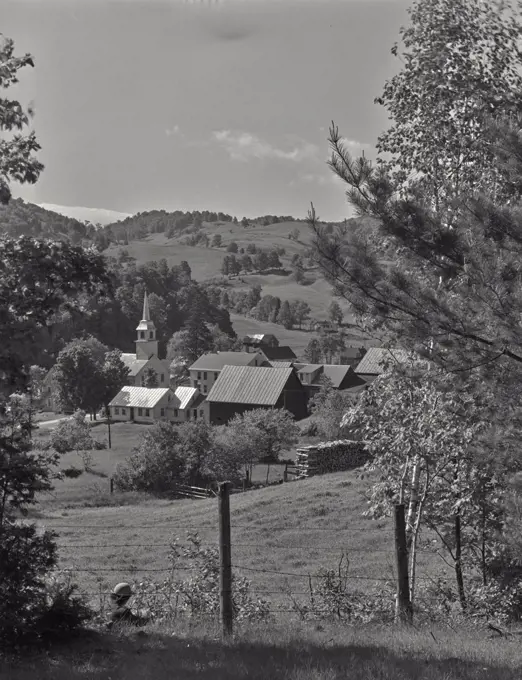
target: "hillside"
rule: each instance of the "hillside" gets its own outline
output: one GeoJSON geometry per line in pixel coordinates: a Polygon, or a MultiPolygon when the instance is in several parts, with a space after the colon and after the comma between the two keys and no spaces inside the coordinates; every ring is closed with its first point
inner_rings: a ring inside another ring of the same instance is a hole
{"type": "Polygon", "coordinates": [[[43,208],[37,205],[25,202],[21,199],[13,199],[6,205],[0,205],[0,233],[15,237],[25,235],[43,238],[71,239],[75,242],[80,242],[87,234],[86,225],[75,219],[43,208]]]}
{"type": "MultiPolygon", "coordinates": [[[[359,478],[356,471],[285,483],[246,493],[234,494],[231,499],[232,551],[236,572],[251,579],[254,590],[263,591],[274,603],[290,605],[287,591],[307,597],[308,575],[322,568],[335,568],[343,551],[350,561],[351,587],[355,590],[372,590],[393,577],[395,565],[392,521],[375,521],[363,516],[366,505],[364,493],[372,480],[359,478]]],[[[42,498],[36,515],[37,521],[57,531],[62,567],[80,570],[74,575],[93,601],[97,601],[99,588],[106,591],[113,582],[143,578],[162,579],[166,572],[169,543],[174,536],[185,542],[187,531],[197,531],[204,545],[217,545],[218,512],[217,499],[174,501],[152,499],[142,494],[109,493],[109,478],[115,465],[127,457],[145,426],[118,424],[113,426],[113,450],[92,451],[95,474],[83,473],[80,477],[56,482],[53,494],[42,498]]],[[[439,573],[444,564],[435,554],[421,555],[418,574],[421,579],[429,574],[439,573]]],[[[79,466],[78,456],[72,453],[62,458],[61,467],[79,466]]],[[[106,427],[94,427],[96,438],[106,438],[106,427]]]]}

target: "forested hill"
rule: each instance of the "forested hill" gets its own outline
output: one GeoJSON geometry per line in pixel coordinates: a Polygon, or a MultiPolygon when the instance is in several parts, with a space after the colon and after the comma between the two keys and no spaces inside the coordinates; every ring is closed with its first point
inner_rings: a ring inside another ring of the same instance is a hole
{"type": "Polygon", "coordinates": [[[85,225],[77,220],[44,209],[34,204],[25,202],[21,199],[13,199],[6,205],[0,205],[0,235],[5,234],[11,236],[27,235],[36,237],[66,239],[74,243],[79,243],[85,238],[91,239],[94,234],[94,227],[85,225]]]}

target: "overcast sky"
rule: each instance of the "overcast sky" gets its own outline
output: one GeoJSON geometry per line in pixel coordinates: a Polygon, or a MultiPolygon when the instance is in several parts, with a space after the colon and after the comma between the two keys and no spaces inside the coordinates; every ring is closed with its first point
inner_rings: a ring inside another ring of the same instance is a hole
{"type": "Polygon", "coordinates": [[[407,22],[405,0],[142,0],[1,0],[1,32],[15,40],[17,53],[32,52],[36,67],[21,70],[19,85],[8,93],[35,105],[34,127],[43,149],[40,156],[46,167],[35,187],[13,186],[13,194],[31,202],[103,208],[130,213],[152,209],[208,209],[237,215],[286,214],[304,217],[312,200],[321,219],[338,220],[350,215],[342,187],[324,164],[328,154],[327,131],[332,118],[358,155],[362,149],[372,158],[377,136],[387,125],[386,111],[372,102],[400,64],[389,53],[401,25],[407,22]]]}

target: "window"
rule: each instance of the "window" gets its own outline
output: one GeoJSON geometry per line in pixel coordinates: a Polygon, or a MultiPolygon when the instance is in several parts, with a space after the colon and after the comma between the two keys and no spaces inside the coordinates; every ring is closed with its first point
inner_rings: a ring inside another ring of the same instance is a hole
{"type": "Polygon", "coordinates": [[[143,414],[143,410],[142,408],[138,408],[138,416],[142,416],[143,414]]]}
{"type": "Polygon", "coordinates": [[[203,386],[203,393],[206,394],[207,392],[207,386],[205,383],[203,386]]]}
{"type": "Polygon", "coordinates": [[[145,415],[146,417],[150,417],[150,409],[145,409],[145,415]]]}
{"type": "Polygon", "coordinates": [[[160,375],[160,382],[163,383],[164,383],[164,375],[162,372],[160,375]]]}
{"type": "Polygon", "coordinates": [[[141,339],[145,339],[145,333],[144,331],[140,331],[140,337],[141,339]]]}
{"type": "Polygon", "coordinates": [[[161,417],[164,417],[165,415],[165,409],[163,408],[161,408],[161,417]]]}
{"type": "Polygon", "coordinates": [[[214,380],[217,380],[218,378],[218,372],[214,372],[214,380]]]}
{"type": "Polygon", "coordinates": [[[198,371],[197,378],[199,380],[201,380],[201,373],[202,372],[198,371]]]}
{"type": "Polygon", "coordinates": [[[174,417],[177,418],[178,416],[178,409],[174,409],[174,417]]]}
{"type": "Polygon", "coordinates": [[[117,407],[115,407],[114,410],[115,415],[119,415],[119,408],[117,407]]]}
{"type": "Polygon", "coordinates": [[[203,375],[203,380],[207,380],[207,372],[204,372],[203,375]]]}
{"type": "Polygon", "coordinates": [[[203,418],[204,416],[204,412],[202,408],[199,413],[200,413],[200,418],[203,418]]]}
{"type": "Polygon", "coordinates": [[[152,339],[153,339],[154,335],[153,331],[150,331],[149,334],[149,338],[152,339]]]}
{"type": "Polygon", "coordinates": [[[193,416],[196,421],[197,418],[197,409],[193,409],[193,416]]]}
{"type": "Polygon", "coordinates": [[[121,414],[124,415],[126,415],[126,409],[124,408],[121,409],[121,414]]]}

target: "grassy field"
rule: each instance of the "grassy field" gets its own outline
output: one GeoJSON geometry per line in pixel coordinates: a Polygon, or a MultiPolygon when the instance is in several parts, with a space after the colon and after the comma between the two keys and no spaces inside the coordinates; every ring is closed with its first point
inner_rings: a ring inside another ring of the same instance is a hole
{"type": "Polygon", "coordinates": [[[463,630],[457,636],[450,630],[431,629],[425,630],[400,628],[311,626],[294,622],[289,626],[281,623],[269,626],[241,627],[230,641],[222,641],[217,630],[210,626],[168,629],[151,628],[142,633],[124,631],[119,634],[93,634],[72,644],[31,655],[27,653],[18,662],[0,661],[0,677],[11,680],[172,680],[266,680],[398,680],[519,680],[522,661],[522,649],[518,638],[491,639],[481,631],[463,630]]]}
{"type": "MultiPolygon", "coordinates": [[[[244,289],[256,284],[261,284],[264,295],[269,294],[279,297],[283,300],[306,300],[310,306],[312,318],[320,320],[326,318],[327,310],[332,298],[330,286],[320,277],[317,271],[311,270],[308,275],[312,283],[306,286],[299,285],[290,277],[290,258],[296,252],[303,254],[308,238],[308,226],[295,223],[284,223],[267,227],[258,227],[245,229],[240,225],[208,226],[204,229],[211,235],[218,232],[222,234],[224,247],[218,249],[214,248],[194,247],[180,244],[179,238],[168,239],[162,234],[155,234],[138,241],[132,241],[125,249],[140,263],[159,260],[165,258],[171,267],[186,259],[191,268],[193,278],[198,281],[202,281],[221,276],[221,266],[226,253],[226,245],[233,240],[241,247],[245,247],[252,242],[263,249],[281,246],[286,249],[286,255],[281,258],[283,264],[287,269],[288,275],[259,274],[245,275],[238,278],[230,279],[229,283],[233,288],[244,289]],[[299,243],[288,239],[288,234],[297,225],[301,230],[302,236],[299,243]]],[[[350,321],[350,313],[348,304],[341,300],[339,302],[346,316],[346,321],[350,321]]],[[[107,255],[116,256],[123,246],[113,246],[106,251],[107,255]]]]}
{"type": "MultiPolygon", "coordinates": [[[[272,486],[246,493],[234,494],[231,499],[233,559],[236,570],[251,579],[255,590],[266,592],[271,599],[288,601],[286,590],[301,594],[308,588],[308,575],[323,567],[335,567],[343,551],[349,557],[354,589],[374,588],[394,575],[393,529],[389,520],[375,521],[362,516],[366,506],[364,493],[371,481],[361,480],[354,471],[272,486]]],[[[79,570],[75,576],[94,602],[100,589],[105,592],[113,582],[150,577],[161,579],[168,569],[169,542],[174,537],[185,539],[187,531],[198,531],[204,544],[217,545],[218,510],[216,500],[182,501],[159,500],[137,493],[109,493],[109,478],[116,465],[127,457],[146,426],[126,424],[113,425],[114,449],[92,452],[95,474],[84,472],[80,477],[56,482],[54,493],[42,497],[35,516],[39,522],[58,533],[62,567],[79,570]]],[[[443,564],[430,553],[422,556],[419,569],[420,578],[440,573],[443,564]]],[[[75,452],[62,457],[62,467],[81,467],[81,461],[75,452]]],[[[259,466],[253,479],[264,480],[267,468],[259,466]]],[[[106,427],[93,428],[94,437],[106,438],[106,427]]],[[[271,480],[281,478],[282,469],[273,465],[271,480]]]]}

